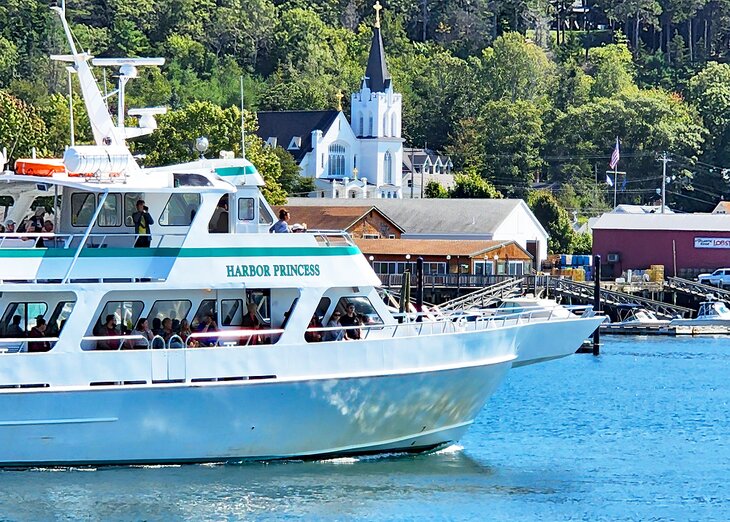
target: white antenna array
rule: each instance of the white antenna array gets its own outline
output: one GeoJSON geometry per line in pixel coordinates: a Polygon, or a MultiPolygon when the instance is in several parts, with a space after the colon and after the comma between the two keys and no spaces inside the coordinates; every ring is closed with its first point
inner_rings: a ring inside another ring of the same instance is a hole
{"type": "Polygon", "coordinates": [[[150,66],[160,66],[165,64],[165,58],[93,58],[91,61],[94,66],[107,67],[118,67],[118,88],[104,97],[109,97],[117,93],[118,98],[117,117],[117,127],[127,139],[144,135],[151,133],[157,126],[154,116],[166,113],[167,109],[162,107],[131,109],[128,115],[140,117],[139,128],[125,128],[124,120],[125,116],[125,88],[128,81],[138,77],[137,67],[150,66]]]}

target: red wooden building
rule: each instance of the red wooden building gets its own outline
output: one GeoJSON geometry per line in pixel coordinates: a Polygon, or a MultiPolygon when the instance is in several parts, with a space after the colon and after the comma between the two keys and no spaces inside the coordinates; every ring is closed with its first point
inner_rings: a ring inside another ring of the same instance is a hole
{"type": "Polygon", "coordinates": [[[720,267],[730,267],[730,214],[619,214],[607,213],[598,219],[592,227],[593,235],[593,254],[602,255],[603,277],[618,277],[628,269],[646,269],[653,265],[664,265],[666,276],[694,277],[701,272],[711,271],[720,267]]]}

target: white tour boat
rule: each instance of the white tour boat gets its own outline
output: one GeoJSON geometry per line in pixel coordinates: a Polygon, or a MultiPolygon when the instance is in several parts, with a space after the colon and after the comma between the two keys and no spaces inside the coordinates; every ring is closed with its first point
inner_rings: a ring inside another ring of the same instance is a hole
{"type": "Polygon", "coordinates": [[[482,318],[457,328],[452,318],[400,322],[377,295],[379,280],[348,235],[342,232],[268,233],[275,216],[259,190],[264,180],[246,159],[207,159],[159,168],[140,169],[126,146],[126,139],[152,130],[154,110],[137,110],[143,129],[124,128],[123,86],[136,67],[159,62],[142,59],[96,60],[77,50],[62,11],[58,9],[72,54],[56,58],[69,61],[78,74],[96,145],[69,147],[62,162],[26,160],[22,171],[0,175],[0,193],[14,198],[8,217],[17,222],[37,208],[36,197],[53,201],[53,212],[35,212],[33,217],[50,220],[53,230],[0,233],[0,466],[196,462],[321,456],[397,450],[421,451],[460,439],[516,359],[525,364],[569,355],[597,328],[602,318],[569,316],[532,321],[529,313],[482,318]],[[90,64],[120,66],[119,117],[116,126],[91,72],[90,64]],[[347,314],[352,304],[365,323],[361,326],[309,326],[314,315],[325,325],[334,314],[347,314]],[[140,234],[133,224],[143,213],[149,226],[149,234],[140,234]],[[139,199],[150,212],[135,214],[139,199]],[[142,324],[146,318],[154,330],[152,334],[142,324]]]}

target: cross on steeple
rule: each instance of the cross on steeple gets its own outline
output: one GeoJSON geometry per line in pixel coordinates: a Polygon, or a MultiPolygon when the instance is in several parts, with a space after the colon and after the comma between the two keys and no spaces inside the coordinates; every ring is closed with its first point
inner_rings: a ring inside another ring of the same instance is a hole
{"type": "Polygon", "coordinates": [[[341,90],[337,90],[339,91],[335,94],[335,96],[337,100],[337,110],[341,111],[343,110],[342,105],[342,100],[344,96],[341,90]]]}
{"type": "Polygon", "coordinates": [[[380,0],[376,0],[376,2],[373,7],[374,11],[375,9],[376,19],[374,25],[375,28],[380,28],[380,12],[383,8],[379,1],[380,0]]]}

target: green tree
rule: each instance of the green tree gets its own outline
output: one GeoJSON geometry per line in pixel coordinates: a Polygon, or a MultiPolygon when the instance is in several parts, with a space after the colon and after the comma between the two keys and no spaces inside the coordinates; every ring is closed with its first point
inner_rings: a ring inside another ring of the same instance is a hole
{"type": "Polygon", "coordinates": [[[506,100],[513,102],[520,100],[535,100],[552,91],[554,84],[554,76],[555,66],[548,58],[544,51],[535,45],[526,41],[524,36],[518,33],[506,33],[495,40],[492,47],[485,50],[482,55],[477,72],[478,83],[484,87],[485,97],[495,100],[506,100]]]}
{"type": "MultiPolygon", "coordinates": [[[[224,109],[209,102],[194,102],[181,109],[169,112],[159,118],[159,125],[157,131],[139,143],[137,150],[147,154],[146,161],[151,166],[190,161],[197,156],[192,147],[196,137],[203,136],[209,138],[210,148],[207,154],[216,158],[221,150],[231,150],[240,155],[241,132],[240,127],[240,110],[235,107],[224,109]]],[[[278,181],[282,173],[282,166],[275,152],[264,145],[263,141],[255,135],[256,119],[249,115],[246,121],[248,132],[246,136],[246,156],[257,168],[267,184],[262,191],[270,203],[279,204],[285,202],[285,194],[278,181]]]]}
{"type": "Polygon", "coordinates": [[[448,197],[453,198],[468,199],[466,198],[481,199],[502,198],[501,193],[488,181],[479,176],[474,170],[467,169],[465,172],[454,174],[454,179],[455,185],[448,192],[448,197]]]}
{"type": "Polygon", "coordinates": [[[549,234],[548,247],[549,253],[572,253],[574,244],[574,233],[568,213],[558,203],[554,196],[549,191],[533,191],[528,198],[528,204],[535,216],[549,234]]]}
{"type": "Polygon", "coordinates": [[[634,78],[635,72],[631,53],[626,45],[620,44],[611,44],[603,47],[592,49],[590,59],[593,69],[594,81],[592,87],[592,96],[597,97],[610,97],[634,86],[634,78]]]}
{"type": "Polygon", "coordinates": [[[426,185],[424,194],[426,198],[434,199],[445,198],[449,198],[449,193],[447,189],[443,187],[440,183],[434,180],[430,180],[426,185]]]}
{"type": "Polygon", "coordinates": [[[40,157],[46,155],[47,131],[46,126],[35,108],[16,98],[4,90],[0,90],[0,147],[6,147],[11,161],[18,158],[29,157],[34,146],[40,157]]]}

